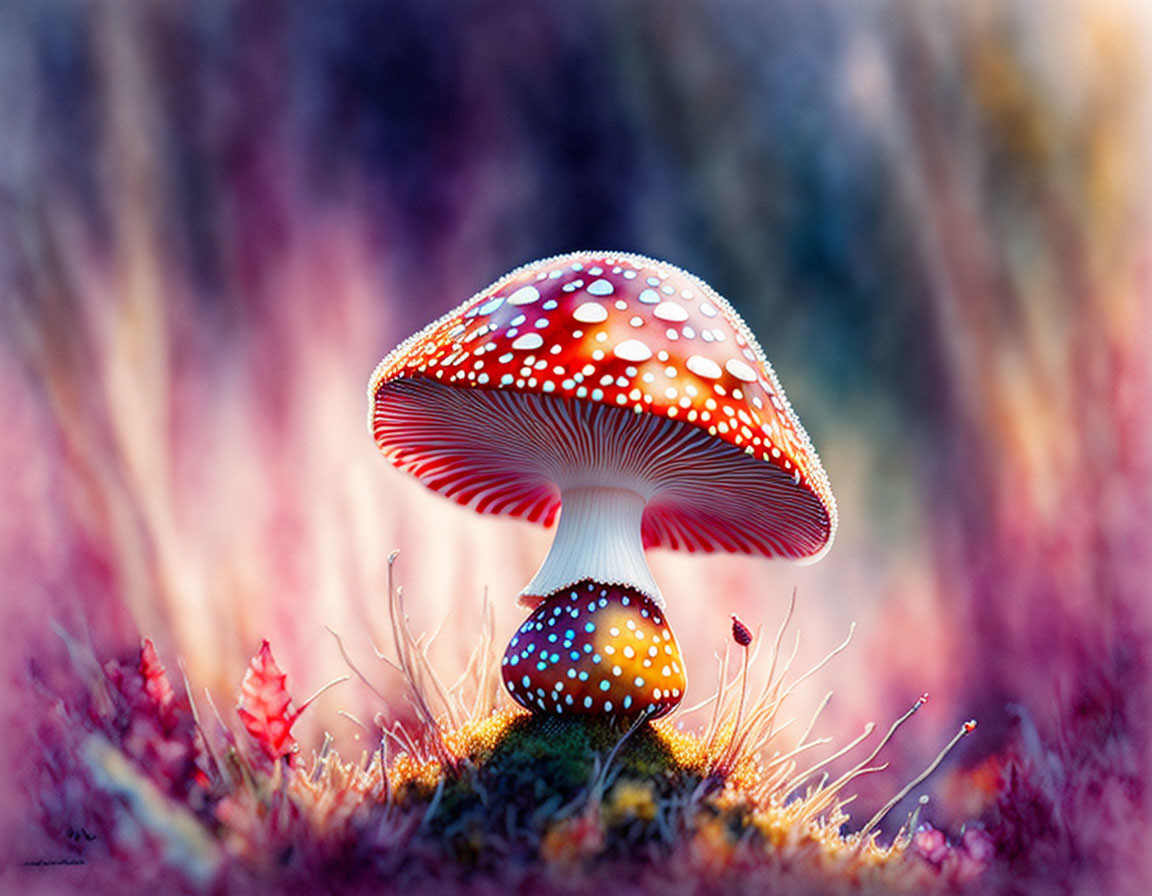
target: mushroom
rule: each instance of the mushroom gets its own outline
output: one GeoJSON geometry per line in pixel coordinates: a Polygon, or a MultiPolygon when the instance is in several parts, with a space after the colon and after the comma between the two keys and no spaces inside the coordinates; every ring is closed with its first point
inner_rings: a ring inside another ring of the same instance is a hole
{"type": "Polygon", "coordinates": [[[828,549],[836,526],[835,504],[824,470],[755,339],[735,311],[703,281],[668,264],[628,253],[579,251],[519,267],[400,345],[383,360],[371,378],[369,426],[385,457],[429,487],[479,512],[512,515],[549,526],[560,513],[552,547],[520,598],[533,612],[513,638],[504,657],[503,677],[514,700],[536,712],[661,715],[676,707],[684,691],[684,677],[678,649],[663,615],[664,600],[644,558],[646,547],[815,559],[828,549]]]}

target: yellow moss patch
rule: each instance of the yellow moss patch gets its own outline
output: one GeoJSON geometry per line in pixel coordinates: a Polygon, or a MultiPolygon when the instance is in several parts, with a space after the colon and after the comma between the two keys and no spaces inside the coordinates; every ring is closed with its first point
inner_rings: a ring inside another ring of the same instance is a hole
{"type": "Polygon", "coordinates": [[[626,780],[617,782],[610,792],[608,800],[603,807],[603,820],[609,826],[627,823],[634,820],[652,821],[656,817],[658,809],[655,792],[651,784],[643,781],[626,780]]]}
{"type": "Polygon", "coordinates": [[[414,787],[425,790],[434,790],[443,777],[443,768],[440,762],[432,759],[417,758],[408,753],[401,753],[392,760],[387,772],[390,787],[394,792],[409,787],[414,787]]]}
{"type": "Polygon", "coordinates": [[[676,764],[686,771],[701,774],[706,772],[709,762],[707,745],[698,735],[678,730],[673,720],[660,720],[653,723],[651,727],[670,752],[676,764]]]}
{"type": "Polygon", "coordinates": [[[484,718],[467,721],[457,728],[443,733],[444,744],[451,754],[459,759],[470,759],[474,761],[480,761],[493,751],[513,721],[529,714],[522,710],[514,709],[501,709],[484,718]]]}

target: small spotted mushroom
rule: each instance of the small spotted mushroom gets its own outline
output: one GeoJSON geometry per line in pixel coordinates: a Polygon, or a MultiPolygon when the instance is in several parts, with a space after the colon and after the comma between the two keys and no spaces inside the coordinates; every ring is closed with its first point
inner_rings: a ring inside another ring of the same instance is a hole
{"type": "Polygon", "coordinates": [[[685,678],[679,649],[664,617],[664,601],[645,560],[645,547],[815,559],[829,547],[837,524],[834,500],[822,466],[753,335],[726,301],[698,278],[662,262],[626,253],[580,252],[538,261],[513,271],[395,349],[381,363],[370,381],[370,428],[385,457],[435,490],[482,513],[508,514],[549,526],[560,512],[552,548],[520,598],[533,611],[511,640],[503,660],[503,681],[516,702],[536,712],[658,717],[672,710],[683,697],[685,678]]]}

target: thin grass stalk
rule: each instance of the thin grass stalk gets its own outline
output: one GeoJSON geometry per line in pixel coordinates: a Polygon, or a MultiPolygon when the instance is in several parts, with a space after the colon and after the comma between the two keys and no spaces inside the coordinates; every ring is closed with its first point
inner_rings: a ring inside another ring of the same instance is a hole
{"type": "MultiPolygon", "coordinates": [[[[427,656],[417,650],[403,608],[401,590],[394,585],[394,564],[400,552],[392,550],[387,559],[387,580],[389,613],[393,631],[393,640],[402,672],[408,684],[409,697],[431,743],[433,753],[447,768],[456,769],[457,761],[445,744],[440,723],[428,702],[422,672],[430,672],[427,656]]],[[[439,693],[447,705],[447,699],[436,676],[432,674],[433,686],[441,689],[439,693]]],[[[446,706],[450,723],[455,724],[450,705],[446,706]]]]}
{"type": "Polygon", "coordinates": [[[862,775],[881,770],[887,766],[869,767],[871,763],[885,746],[889,743],[896,732],[906,721],[912,717],[926,701],[928,696],[924,695],[917,699],[910,709],[897,719],[870,754],[863,760],[851,769],[843,774],[826,788],[820,799],[815,801],[814,813],[827,806],[849,782],[862,775]]]}
{"type": "Polygon", "coordinates": [[[736,712],[732,723],[731,734],[728,742],[719,758],[713,765],[713,774],[727,776],[734,766],[739,744],[743,742],[743,737],[738,742],[739,729],[747,692],[747,677],[749,661],[749,651],[747,645],[742,645],[742,662],[739,677],[739,697],[736,712]]]}
{"type": "Polygon", "coordinates": [[[950,752],[963,737],[975,730],[976,723],[973,719],[964,723],[959,730],[923,772],[922,772],[905,786],[872,817],[858,833],[862,841],[894,806],[907,796],[912,790],[932,774],[950,752]]]}
{"type": "Polygon", "coordinates": [[[727,674],[729,655],[727,643],[722,657],[717,654],[718,668],[718,678],[713,709],[708,726],[705,730],[704,740],[706,741],[709,754],[713,751],[718,733],[723,706],[728,688],[728,678],[727,674]]]}
{"type": "Polygon", "coordinates": [[[794,776],[785,787],[784,794],[793,792],[803,785],[811,776],[822,770],[828,765],[850,752],[872,734],[875,729],[875,722],[868,722],[864,727],[863,732],[839,750],[808,768],[802,773],[794,776]]]}
{"type": "MultiPolygon", "coordinates": [[[[817,663],[784,688],[783,683],[794,662],[798,648],[798,637],[786,663],[782,666],[774,682],[769,682],[761,692],[736,743],[731,757],[725,757],[729,771],[746,758],[751,758],[766,748],[773,738],[780,734],[792,721],[778,727],[775,723],[780,707],[799,685],[815,674],[848,646],[854,634],[855,623],[852,623],[845,639],[817,663]]],[[[782,628],[778,633],[773,645],[773,671],[776,665],[775,659],[784,634],[782,628]]],[[[820,712],[827,703],[827,697],[808,726],[808,731],[799,743],[806,739],[820,712]]],[[[733,737],[737,736],[734,728],[733,737]]]]}

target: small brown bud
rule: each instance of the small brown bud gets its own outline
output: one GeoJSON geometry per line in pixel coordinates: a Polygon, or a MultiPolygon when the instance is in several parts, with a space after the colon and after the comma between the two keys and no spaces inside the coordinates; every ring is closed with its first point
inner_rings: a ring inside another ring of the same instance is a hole
{"type": "Polygon", "coordinates": [[[753,639],[752,631],[734,614],[732,616],[732,635],[737,644],[743,647],[748,647],[751,643],[753,639]]]}

